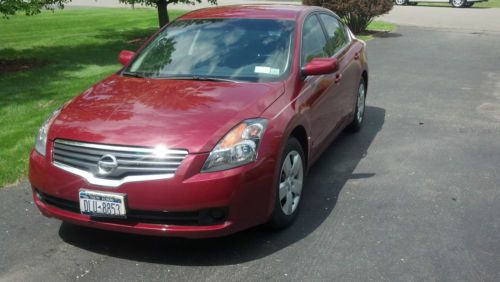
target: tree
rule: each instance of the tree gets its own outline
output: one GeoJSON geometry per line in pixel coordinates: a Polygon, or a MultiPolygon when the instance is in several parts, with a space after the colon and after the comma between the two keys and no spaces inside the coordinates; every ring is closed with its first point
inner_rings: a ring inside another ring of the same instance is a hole
{"type": "MultiPolygon", "coordinates": [[[[168,23],[169,23],[168,8],[168,4],[185,4],[194,5],[203,1],[201,0],[119,0],[120,2],[134,5],[137,4],[142,4],[148,6],[155,6],[157,9],[159,22],[159,26],[162,27],[168,23]]],[[[206,1],[212,4],[217,4],[217,0],[208,0],[206,1]]]]}
{"type": "Polygon", "coordinates": [[[355,34],[366,30],[367,26],[370,24],[374,17],[387,13],[393,8],[393,0],[303,0],[304,5],[312,5],[324,7],[333,11],[344,20],[344,21],[355,34]]]}
{"type": "MultiPolygon", "coordinates": [[[[13,15],[17,12],[21,11],[28,15],[39,14],[42,8],[52,10],[55,8],[64,8],[64,4],[69,2],[72,0],[0,0],[0,14],[5,15],[3,16],[13,15]]],[[[157,7],[160,28],[169,22],[168,12],[167,8],[168,4],[178,4],[176,3],[194,5],[203,1],[201,0],[119,0],[120,2],[128,4],[142,4],[148,6],[153,6],[157,7]]],[[[217,4],[217,0],[206,0],[212,4],[217,4]]]]}
{"type": "Polygon", "coordinates": [[[5,18],[9,15],[13,15],[17,12],[23,12],[27,15],[32,15],[40,13],[42,8],[53,10],[55,8],[63,8],[65,3],[69,2],[71,0],[0,0],[0,12],[5,18]]]}

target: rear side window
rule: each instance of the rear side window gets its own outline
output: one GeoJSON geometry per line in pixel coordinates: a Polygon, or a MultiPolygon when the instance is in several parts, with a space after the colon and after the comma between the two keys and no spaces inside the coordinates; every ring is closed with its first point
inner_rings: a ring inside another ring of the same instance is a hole
{"type": "Polygon", "coordinates": [[[348,35],[346,30],[343,24],[334,17],[330,15],[324,14],[320,14],[320,17],[323,22],[327,32],[328,36],[328,42],[326,48],[326,50],[329,56],[332,56],[341,50],[345,46],[347,45],[348,41],[348,35]]]}
{"type": "Polygon", "coordinates": [[[327,42],[322,28],[318,19],[316,15],[312,15],[307,18],[304,24],[302,34],[302,43],[301,60],[302,64],[306,63],[310,61],[314,58],[323,57],[328,57],[328,53],[326,52],[327,42]]]}

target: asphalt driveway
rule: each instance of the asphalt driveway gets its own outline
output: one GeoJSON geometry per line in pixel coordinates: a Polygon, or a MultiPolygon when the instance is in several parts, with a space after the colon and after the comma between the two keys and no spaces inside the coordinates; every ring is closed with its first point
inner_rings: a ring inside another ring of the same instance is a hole
{"type": "Polygon", "coordinates": [[[496,8],[470,8],[458,9],[451,6],[446,7],[446,5],[441,7],[423,6],[395,6],[391,12],[378,18],[378,20],[404,25],[431,28],[447,29],[451,30],[469,32],[480,32],[499,33],[496,35],[500,36],[500,9],[496,8]]]}
{"type": "Polygon", "coordinates": [[[500,38],[498,34],[460,31],[429,30],[412,27],[401,27],[396,31],[368,42],[371,72],[365,126],[358,135],[341,135],[313,168],[309,176],[300,217],[293,227],[279,233],[272,233],[263,228],[256,228],[225,238],[202,240],[142,237],[81,228],[42,217],[33,205],[27,182],[0,191],[0,280],[87,281],[121,280],[258,281],[266,280],[417,281],[500,281],[500,38]]]}

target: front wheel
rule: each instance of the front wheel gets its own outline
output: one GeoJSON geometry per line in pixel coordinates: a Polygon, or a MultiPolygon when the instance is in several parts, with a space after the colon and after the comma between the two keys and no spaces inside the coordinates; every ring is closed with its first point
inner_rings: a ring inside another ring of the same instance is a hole
{"type": "Polygon", "coordinates": [[[407,4],[407,0],[395,0],[396,5],[406,5],[407,4]]]}
{"type": "Polygon", "coordinates": [[[280,165],[280,172],[276,186],[276,193],[274,209],[273,213],[269,222],[270,226],[275,229],[281,229],[286,227],[293,223],[298,213],[304,183],[305,167],[305,161],[302,146],[296,138],[292,137],[287,140],[280,165]]]}
{"type": "Polygon", "coordinates": [[[466,7],[466,0],[452,0],[451,3],[453,7],[458,8],[466,7]]]}
{"type": "Polygon", "coordinates": [[[366,84],[364,78],[361,78],[357,93],[357,97],[355,111],[355,115],[353,121],[347,126],[346,130],[350,132],[357,132],[361,129],[364,118],[365,107],[366,97],[366,89],[367,91],[366,84]]]}

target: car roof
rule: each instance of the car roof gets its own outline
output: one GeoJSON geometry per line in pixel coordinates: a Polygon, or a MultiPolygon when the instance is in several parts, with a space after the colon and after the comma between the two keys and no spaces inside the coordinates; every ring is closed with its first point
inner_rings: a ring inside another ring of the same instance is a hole
{"type": "Polygon", "coordinates": [[[231,5],[206,8],[193,11],[182,16],[181,19],[210,18],[242,18],[265,19],[295,20],[300,13],[311,8],[310,6],[287,4],[251,4],[247,5],[231,5]]]}

